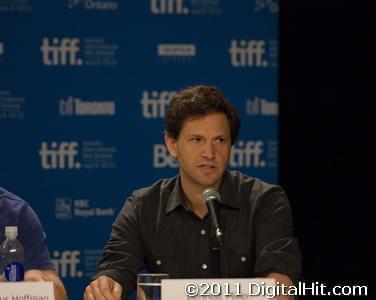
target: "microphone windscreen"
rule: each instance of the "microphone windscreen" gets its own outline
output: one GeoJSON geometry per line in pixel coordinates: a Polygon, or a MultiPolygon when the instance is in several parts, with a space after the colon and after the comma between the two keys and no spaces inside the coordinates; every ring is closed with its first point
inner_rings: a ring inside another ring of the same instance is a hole
{"type": "Polygon", "coordinates": [[[211,188],[206,188],[208,189],[205,189],[201,196],[202,201],[206,204],[208,201],[212,200],[216,200],[220,201],[220,195],[215,189],[211,188]]]}

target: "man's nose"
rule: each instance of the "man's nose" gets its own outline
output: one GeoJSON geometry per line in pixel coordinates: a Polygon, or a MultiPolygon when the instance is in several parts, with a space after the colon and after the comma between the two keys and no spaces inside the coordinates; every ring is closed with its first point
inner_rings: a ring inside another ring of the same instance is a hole
{"type": "Polygon", "coordinates": [[[216,155],[215,148],[215,146],[210,142],[206,143],[205,144],[202,152],[202,156],[207,159],[214,159],[216,155]]]}

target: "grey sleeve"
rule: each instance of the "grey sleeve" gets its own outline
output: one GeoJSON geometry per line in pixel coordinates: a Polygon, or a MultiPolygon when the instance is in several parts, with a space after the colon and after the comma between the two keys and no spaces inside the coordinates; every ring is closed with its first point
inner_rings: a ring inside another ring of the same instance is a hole
{"type": "Polygon", "coordinates": [[[98,265],[97,274],[92,278],[94,279],[102,275],[107,275],[120,283],[123,288],[123,299],[126,299],[127,295],[136,287],[136,278],[138,270],[144,265],[144,249],[142,243],[138,222],[136,198],[130,197],[126,201],[122,209],[113,224],[111,233],[108,241],[103,251],[103,255],[98,265]]]}
{"type": "Polygon", "coordinates": [[[286,275],[294,282],[300,278],[301,268],[301,254],[297,239],[293,237],[293,225],[291,208],[287,198],[283,190],[279,187],[275,187],[265,193],[259,200],[256,209],[254,217],[256,249],[256,256],[255,273],[260,276],[264,276],[272,272],[278,272],[286,275]]]}

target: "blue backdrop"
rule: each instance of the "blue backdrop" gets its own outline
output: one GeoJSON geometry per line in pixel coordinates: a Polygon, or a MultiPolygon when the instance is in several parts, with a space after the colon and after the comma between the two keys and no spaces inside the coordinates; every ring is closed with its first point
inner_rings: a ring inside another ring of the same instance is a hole
{"type": "Polygon", "coordinates": [[[240,111],[242,122],[240,137],[232,152],[230,167],[273,183],[277,181],[278,156],[277,122],[278,112],[277,89],[278,47],[278,0],[153,0],[131,1],[109,0],[62,0],[58,1],[0,0],[0,185],[19,195],[29,202],[38,214],[45,228],[52,257],[71,299],[81,299],[83,290],[90,276],[94,274],[97,262],[111,229],[111,224],[126,198],[134,189],[151,184],[157,179],[175,175],[177,170],[163,143],[163,120],[169,100],[181,88],[196,84],[216,84],[240,111]]]}

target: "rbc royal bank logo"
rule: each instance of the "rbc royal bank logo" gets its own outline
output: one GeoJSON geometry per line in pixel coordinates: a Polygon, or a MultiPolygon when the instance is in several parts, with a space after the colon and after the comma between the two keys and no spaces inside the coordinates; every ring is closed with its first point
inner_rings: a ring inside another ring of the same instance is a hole
{"type": "Polygon", "coordinates": [[[151,13],[154,14],[161,14],[174,15],[174,14],[178,15],[189,14],[189,8],[184,5],[186,0],[150,0],[150,5],[151,13]]]}
{"type": "Polygon", "coordinates": [[[74,66],[80,66],[83,64],[83,60],[78,57],[80,50],[80,39],[76,38],[53,38],[51,39],[47,38],[43,38],[41,47],[42,57],[43,64],[47,66],[67,66],[65,65],[74,66]]]}
{"type": "Polygon", "coordinates": [[[55,204],[55,214],[57,219],[63,220],[67,220],[72,219],[72,199],[68,198],[57,198],[55,204]]]}
{"type": "Polygon", "coordinates": [[[51,142],[49,145],[47,142],[42,142],[39,152],[41,159],[41,165],[42,169],[46,170],[67,169],[81,169],[81,163],[76,160],[78,153],[78,142],[68,142],[64,141],[59,143],[55,142],[51,142]]]}
{"type": "Polygon", "coordinates": [[[159,118],[164,118],[168,107],[168,105],[172,98],[176,95],[176,91],[153,91],[151,92],[147,91],[143,91],[142,97],[140,102],[142,107],[142,111],[143,117],[147,119],[154,118],[154,119],[159,118]]]}
{"type": "Polygon", "coordinates": [[[265,59],[266,47],[266,42],[263,40],[232,40],[230,48],[229,47],[231,65],[235,67],[269,67],[269,62],[265,59]]]}

